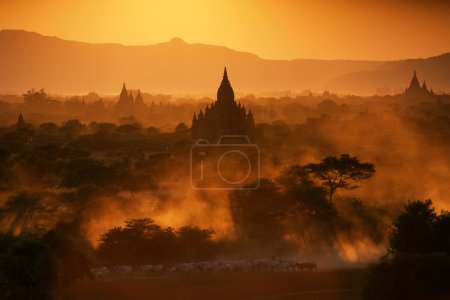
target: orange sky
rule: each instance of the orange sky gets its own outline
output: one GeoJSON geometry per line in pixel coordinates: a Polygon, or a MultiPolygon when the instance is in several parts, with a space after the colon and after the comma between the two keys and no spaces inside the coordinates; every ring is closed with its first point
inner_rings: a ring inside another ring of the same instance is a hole
{"type": "Polygon", "coordinates": [[[183,38],[186,42],[222,45],[238,50],[251,52],[265,58],[289,59],[293,58],[346,59],[379,59],[383,60],[424,57],[450,52],[450,5],[443,1],[374,1],[354,1],[234,0],[177,0],[130,0],[126,1],[116,0],[63,0],[0,0],[0,29],[23,29],[72,40],[94,42],[115,42],[125,44],[152,44],[167,41],[176,36],[183,38]]]}

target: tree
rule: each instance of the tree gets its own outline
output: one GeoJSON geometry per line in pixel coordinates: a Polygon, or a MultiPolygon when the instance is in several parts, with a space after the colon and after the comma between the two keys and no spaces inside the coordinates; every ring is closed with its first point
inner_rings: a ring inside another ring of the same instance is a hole
{"type": "Polygon", "coordinates": [[[326,198],[326,192],[324,188],[315,184],[308,175],[308,171],[305,167],[297,165],[293,165],[283,169],[283,170],[276,180],[280,184],[288,199],[294,202],[294,210],[302,215],[303,219],[306,217],[312,218],[318,221],[322,224],[333,221],[333,219],[337,216],[336,211],[332,203],[328,202],[326,198]]]}
{"type": "Polygon", "coordinates": [[[33,89],[31,89],[26,92],[28,93],[23,94],[24,99],[24,103],[27,105],[41,105],[45,104],[48,100],[49,99],[44,89],[37,91],[33,89]]]}
{"type": "Polygon", "coordinates": [[[177,232],[178,241],[180,248],[182,252],[182,258],[186,261],[198,260],[202,260],[209,259],[212,255],[214,251],[214,244],[212,240],[212,236],[215,232],[211,229],[202,229],[198,227],[194,226],[185,226],[180,228],[177,232]]]}
{"type": "Polygon", "coordinates": [[[394,220],[390,240],[390,251],[395,252],[425,253],[430,251],[433,247],[433,225],[436,219],[436,215],[430,199],[425,201],[416,201],[410,202],[405,205],[405,210],[394,220]]]}
{"type": "Polygon", "coordinates": [[[179,123],[175,128],[175,132],[185,132],[189,130],[189,127],[183,122],[181,123],[179,123]]]}
{"type": "Polygon", "coordinates": [[[241,238],[256,241],[265,244],[272,244],[276,241],[282,240],[283,236],[282,224],[281,220],[285,214],[287,202],[280,201],[280,195],[278,192],[278,188],[272,180],[265,178],[260,178],[260,188],[253,190],[240,190],[232,191],[229,195],[232,216],[234,221],[237,233],[241,238]]]}
{"type": "Polygon", "coordinates": [[[88,241],[85,237],[80,227],[81,226],[79,217],[72,222],[64,223],[59,223],[52,229],[46,233],[43,237],[44,242],[48,245],[52,254],[58,263],[58,282],[60,286],[65,286],[74,282],[79,279],[91,278],[90,268],[92,265],[92,256],[93,250],[88,241]]]}
{"type": "Polygon", "coordinates": [[[22,230],[31,228],[34,226],[31,226],[33,219],[36,215],[47,216],[51,210],[45,207],[41,202],[39,195],[35,193],[31,194],[26,193],[22,192],[22,193],[15,195],[6,201],[2,208],[0,210],[0,221],[6,221],[8,225],[5,229],[7,229],[10,234],[15,233],[22,230]]]}
{"type": "Polygon", "coordinates": [[[131,134],[139,133],[141,131],[142,127],[140,124],[124,124],[117,127],[117,129],[118,131],[128,135],[131,134]]]}
{"type": "Polygon", "coordinates": [[[120,177],[119,170],[113,166],[107,166],[102,162],[91,160],[74,160],[77,165],[73,165],[74,168],[63,178],[60,184],[63,187],[67,187],[72,188],[77,187],[81,187],[85,185],[94,185],[98,187],[104,187],[115,184],[120,177]]]}
{"type": "Polygon", "coordinates": [[[54,133],[58,130],[59,126],[52,122],[46,122],[48,123],[43,123],[39,125],[39,131],[40,131],[46,134],[54,133]]]}
{"type": "Polygon", "coordinates": [[[77,136],[82,132],[85,127],[78,119],[71,119],[64,122],[64,123],[60,128],[61,132],[64,134],[65,138],[69,139],[73,138],[77,136]]]}
{"type": "Polygon", "coordinates": [[[438,252],[448,253],[446,254],[450,255],[450,212],[446,211],[442,211],[440,215],[438,216],[437,217],[436,222],[434,228],[434,232],[436,240],[436,245],[438,252]]]}
{"type": "Polygon", "coordinates": [[[393,253],[416,253],[420,254],[429,253],[443,253],[450,254],[450,212],[443,211],[438,216],[432,206],[432,201],[429,199],[424,201],[415,201],[407,203],[404,210],[394,221],[392,231],[390,237],[390,251],[393,253]]]}
{"type": "Polygon", "coordinates": [[[174,257],[175,235],[171,228],[162,229],[159,225],[156,225],[151,219],[145,218],[137,219],[126,220],[126,227],[116,227],[109,230],[100,237],[99,253],[101,257],[111,264],[130,264],[132,265],[164,262],[174,257]]]}
{"type": "Polygon", "coordinates": [[[150,135],[155,135],[160,134],[160,129],[157,128],[152,126],[149,126],[147,129],[147,134],[150,135]]]}
{"type": "Polygon", "coordinates": [[[48,246],[39,236],[27,234],[21,234],[17,236],[0,233],[0,298],[5,300],[20,299],[28,300],[37,299],[53,299],[57,280],[58,265],[56,260],[48,246]]]}
{"type": "Polygon", "coordinates": [[[401,299],[417,300],[432,299],[449,299],[450,291],[450,256],[438,253],[431,254],[402,254],[391,257],[384,257],[376,264],[370,265],[370,271],[364,291],[364,298],[368,300],[372,300],[384,299],[388,300],[401,299]]]}
{"type": "Polygon", "coordinates": [[[390,240],[390,253],[380,259],[379,263],[371,265],[367,283],[364,291],[366,299],[447,299],[450,291],[450,212],[442,211],[440,215],[436,214],[431,200],[408,202],[405,206],[404,211],[394,220],[390,240]]]}
{"type": "Polygon", "coordinates": [[[312,163],[305,166],[306,170],[315,177],[322,181],[322,184],[328,188],[328,193],[329,201],[332,202],[332,197],[337,189],[345,189],[349,190],[360,187],[354,184],[357,181],[370,178],[374,175],[375,171],[374,165],[370,163],[360,163],[357,157],[352,157],[347,154],[343,154],[338,158],[334,156],[329,156],[325,158],[319,163],[312,163]]]}
{"type": "Polygon", "coordinates": [[[315,183],[304,166],[296,165],[292,165],[283,169],[277,181],[280,186],[283,193],[281,199],[289,205],[286,211],[286,222],[289,222],[289,228],[294,229],[296,234],[299,238],[298,242],[301,243],[302,250],[311,252],[328,247],[334,247],[336,236],[336,231],[340,223],[339,217],[337,211],[332,203],[328,201],[325,188],[315,183]]]}
{"type": "Polygon", "coordinates": [[[125,227],[117,227],[109,230],[100,237],[99,253],[100,257],[110,264],[129,264],[133,265],[155,263],[173,263],[179,261],[206,260],[216,253],[216,243],[212,238],[214,231],[210,229],[202,229],[197,227],[189,226],[182,227],[177,231],[170,227],[163,228],[153,222],[150,218],[128,220],[125,227]]]}
{"type": "Polygon", "coordinates": [[[285,189],[290,189],[302,186],[306,184],[313,184],[310,179],[308,175],[309,175],[308,169],[302,166],[298,165],[292,165],[287,167],[282,170],[280,175],[275,179],[281,186],[287,188],[285,189]]]}

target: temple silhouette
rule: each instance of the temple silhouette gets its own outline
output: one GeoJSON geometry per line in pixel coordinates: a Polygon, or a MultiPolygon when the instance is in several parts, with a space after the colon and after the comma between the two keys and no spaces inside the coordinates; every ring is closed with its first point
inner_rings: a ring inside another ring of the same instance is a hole
{"type": "Polygon", "coordinates": [[[22,113],[20,113],[17,121],[15,126],[18,131],[24,130],[28,128],[29,127],[28,124],[26,124],[22,115],[22,113]]]}
{"type": "Polygon", "coordinates": [[[407,98],[416,99],[429,98],[435,96],[433,89],[429,90],[428,89],[425,80],[423,82],[422,87],[420,84],[416,74],[416,71],[414,71],[413,77],[408,88],[407,87],[404,93],[404,94],[407,98]]]}
{"type": "Polygon", "coordinates": [[[248,114],[245,107],[235,101],[235,97],[233,89],[229,81],[226,67],[225,67],[222,81],[217,92],[217,100],[206,107],[204,113],[201,109],[198,115],[194,113],[191,130],[193,138],[196,139],[202,138],[214,143],[221,135],[247,135],[253,130],[255,125],[252,112],[249,109],[248,114]]]}
{"type": "Polygon", "coordinates": [[[122,91],[121,91],[117,105],[117,108],[120,115],[128,116],[133,114],[135,110],[137,110],[141,109],[144,105],[143,97],[142,96],[140,90],[138,90],[136,97],[133,97],[132,92],[127,90],[125,83],[123,83],[122,91]]]}

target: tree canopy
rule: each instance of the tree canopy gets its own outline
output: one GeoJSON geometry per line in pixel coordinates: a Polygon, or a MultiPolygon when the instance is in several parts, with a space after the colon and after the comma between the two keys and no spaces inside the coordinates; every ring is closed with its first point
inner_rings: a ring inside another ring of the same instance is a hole
{"type": "Polygon", "coordinates": [[[354,189],[358,187],[355,183],[360,180],[368,179],[374,175],[375,171],[374,165],[370,163],[361,163],[357,157],[352,157],[348,154],[341,154],[339,158],[332,156],[325,157],[320,163],[311,163],[306,165],[305,167],[308,172],[313,175],[322,182],[322,184],[328,188],[328,193],[329,201],[332,202],[333,196],[337,189],[354,189]]]}
{"type": "Polygon", "coordinates": [[[432,201],[429,199],[424,201],[413,201],[406,204],[403,212],[394,220],[390,240],[390,250],[394,253],[445,253],[450,254],[450,213],[445,211],[438,215],[432,205],[432,201]]]}
{"type": "Polygon", "coordinates": [[[127,220],[124,227],[116,227],[109,230],[101,235],[98,252],[102,260],[108,264],[130,264],[132,265],[154,263],[169,263],[179,261],[192,261],[206,259],[210,256],[213,251],[215,244],[212,238],[213,231],[209,229],[203,229],[193,226],[185,226],[175,230],[170,227],[164,228],[154,223],[154,221],[148,218],[135,219],[127,220]]]}

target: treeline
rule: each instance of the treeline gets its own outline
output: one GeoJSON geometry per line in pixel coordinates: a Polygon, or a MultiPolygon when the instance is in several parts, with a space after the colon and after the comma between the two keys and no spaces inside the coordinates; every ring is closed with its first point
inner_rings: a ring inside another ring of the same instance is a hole
{"type": "MultiPolygon", "coordinates": [[[[144,102],[139,108],[132,110],[120,110],[117,105],[117,96],[104,100],[94,93],[84,96],[74,96],[67,99],[52,97],[43,90],[31,90],[25,93],[23,97],[13,96],[0,96],[0,124],[4,126],[14,124],[20,111],[27,117],[31,116],[35,125],[40,123],[51,122],[61,124],[68,119],[78,119],[88,123],[92,121],[123,124],[124,119],[131,117],[146,126],[151,125],[166,130],[173,130],[178,123],[190,124],[194,111],[204,110],[206,106],[212,103],[213,99],[207,97],[199,99],[184,98],[174,99],[166,95],[144,95],[144,102]],[[12,101],[17,103],[7,103],[12,101]]],[[[390,115],[394,115],[417,126],[440,127],[449,125],[448,105],[450,97],[446,95],[441,95],[424,103],[406,98],[401,95],[380,97],[337,96],[327,93],[321,95],[315,95],[291,97],[256,97],[252,95],[247,95],[236,100],[254,113],[255,122],[262,123],[285,122],[289,124],[305,124],[316,119],[326,116],[331,118],[345,120],[358,117],[383,118],[390,115]],[[436,117],[430,119],[430,114],[436,117]]]]}

